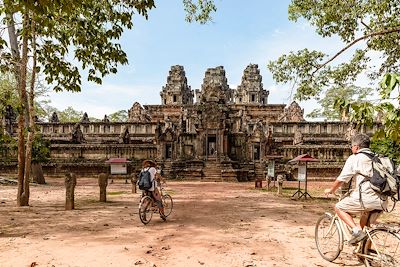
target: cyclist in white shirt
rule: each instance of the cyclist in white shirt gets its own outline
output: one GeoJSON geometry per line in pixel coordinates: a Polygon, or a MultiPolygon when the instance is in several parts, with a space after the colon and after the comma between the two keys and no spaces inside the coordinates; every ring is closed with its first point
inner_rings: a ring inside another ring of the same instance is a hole
{"type": "MultiPolygon", "coordinates": [[[[335,213],[352,229],[353,238],[348,242],[353,245],[359,242],[365,238],[365,234],[362,230],[365,225],[366,225],[370,211],[386,209],[387,204],[387,200],[385,199],[371,188],[369,180],[364,182],[365,177],[371,177],[373,172],[371,159],[363,153],[374,153],[369,149],[370,141],[369,135],[363,134],[357,134],[351,138],[351,149],[353,154],[346,160],[344,167],[331,188],[325,190],[326,195],[332,194],[344,183],[348,183],[352,178],[356,179],[354,191],[347,197],[335,204],[335,213]],[[361,214],[359,225],[355,224],[352,214],[361,214]]],[[[375,218],[370,218],[371,221],[375,221],[380,213],[374,213],[375,218]]]]}

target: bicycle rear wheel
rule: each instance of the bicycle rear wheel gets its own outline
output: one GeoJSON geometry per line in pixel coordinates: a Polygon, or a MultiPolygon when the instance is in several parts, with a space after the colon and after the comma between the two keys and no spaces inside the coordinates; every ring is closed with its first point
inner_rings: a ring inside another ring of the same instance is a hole
{"type": "Polygon", "coordinates": [[[322,257],[326,260],[331,262],[336,259],[339,255],[343,247],[343,239],[341,231],[337,221],[336,221],[332,215],[326,213],[318,219],[315,229],[315,238],[316,244],[318,251],[322,257]]]}
{"type": "Polygon", "coordinates": [[[171,196],[167,194],[166,194],[162,196],[162,201],[164,208],[164,214],[166,217],[170,215],[172,211],[173,205],[173,201],[171,196]]]}
{"type": "Polygon", "coordinates": [[[143,196],[140,202],[139,209],[139,215],[140,219],[143,224],[147,224],[151,221],[153,213],[153,207],[152,209],[153,204],[153,200],[152,198],[148,196],[143,196]]]}
{"type": "Polygon", "coordinates": [[[370,234],[371,238],[364,241],[363,248],[363,254],[367,255],[364,259],[365,266],[370,267],[396,267],[400,266],[400,236],[391,230],[387,229],[378,228],[371,231],[370,234]]]}

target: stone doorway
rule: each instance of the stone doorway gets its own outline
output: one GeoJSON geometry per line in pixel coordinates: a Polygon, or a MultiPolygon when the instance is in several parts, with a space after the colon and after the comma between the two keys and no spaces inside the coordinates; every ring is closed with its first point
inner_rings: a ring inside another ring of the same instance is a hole
{"type": "Polygon", "coordinates": [[[210,156],[216,156],[217,154],[216,136],[214,135],[209,135],[207,139],[207,155],[210,156]]]}

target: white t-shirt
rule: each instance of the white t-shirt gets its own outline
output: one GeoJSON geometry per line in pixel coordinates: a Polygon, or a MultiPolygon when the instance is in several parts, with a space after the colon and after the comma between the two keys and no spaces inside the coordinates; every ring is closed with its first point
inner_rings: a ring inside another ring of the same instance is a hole
{"type": "Polygon", "coordinates": [[[151,178],[152,186],[148,191],[154,191],[155,189],[155,176],[157,171],[156,168],[152,167],[148,168],[144,168],[141,170],[145,171],[148,170],[150,174],[151,178]]]}
{"type": "Polygon", "coordinates": [[[356,200],[360,200],[359,199],[360,182],[361,184],[362,201],[366,204],[370,204],[378,209],[382,206],[386,206],[385,200],[382,204],[382,201],[380,197],[371,187],[369,181],[362,183],[366,176],[371,178],[373,171],[371,159],[366,155],[359,152],[373,153],[369,148],[363,148],[358,150],[356,154],[351,155],[346,161],[342,170],[340,174],[337,178],[338,181],[349,182],[353,176],[356,182],[354,190],[351,194],[350,197],[356,200]]]}

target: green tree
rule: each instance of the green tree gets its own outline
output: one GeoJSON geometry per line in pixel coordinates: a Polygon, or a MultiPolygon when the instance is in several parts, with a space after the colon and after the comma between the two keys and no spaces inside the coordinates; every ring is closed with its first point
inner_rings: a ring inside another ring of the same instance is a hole
{"type": "MultiPolygon", "coordinates": [[[[318,103],[321,107],[313,109],[306,117],[315,118],[325,118],[329,120],[339,120],[346,121],[349,119],[350,113],[349,115],[350,109],[338,109],[333,107],[335,106],[331,104],[338,100],[343,101],[347,103],[359,101],[365,101],[367,97],[371,95],[373,88],[367,88],[354,86],[344,87],[338,87],[332,86],[326,90],[325,96],[321,97],[316,97],[318,103]]],[[[345,104],[342,105],[345,107],[345,104]]]]}
{"type": "MultiPolygon", "coordinates": [[[[34,122],[35,112],[34,101],[38,73],[43,75],[47,83],[53,86],[52,90],[59,91],[65,90],[77,92],[81,90],[81,79],[80,68],[86,70],[88,80],[101,84],[103,76],[117,72],[117,65],[122,64],[128,64],[127,57],[120,44],[116,42],[124,31],[133,27],[133,17],[135,13],[148,18],[148,11],[156,6],[154,0],[56,0],[28,1],[2,0],[0,4],[0,18],[3,23],[2,27],[7,28],[8,42],[0,35],[0,66],[1,72],[10,71],[15,76],[18,99],[18,182],[17,205],[22,206],[29,205],[29,180],[35,127],[34,122]],[[28,77],[29,69],[33,75],[28,77]]],[[[204,12],[209,10],[208,6],[204,9],[203,4],[209,1],[198,1],[197,4],[190,1],[184,1],[185,8],[190,6],[191,16],[200,22],[207,21],[210,17],[211,12],[199,17],[197,11],[204,12]]]]}
{"type": "Polygon", "coordinates": [[[125,110],[120,110],[111,114],[107,115],[108,119],[112,122],[126,122],[128,118],[128,112],[125,110]]]}
{"type": "Polygon", "coordinates": [[[324,38],[338,36],[343,43],[343,48],[334,55],[328,55],[320,51],[310,51],[306,49],[284,55],[269,63],[268,67],[271,71],[276,82],[281,83],[293,83],[298,87],[294,97],[299,100],[321,97],[330,89],[352,87],[357,79],[366,75],[374,81],[385,75],[380,87],[376,85],[379,96],[378,99],[361,101],[357,99],[346,101],[337,98],[335,107],[338,112],[349,111],[351,120],[359,126],[372,124],[378,112],[383,113],[383,129],[378,135],[398,143],[400,139],[400,112],[394,103],[399,104],[399,93],[394,90],[398,86],[400,67],[399,63],[400,57],[400,10],[398,1],[387,0],[375,1],[370,0],[366,1],[351,0],[347,1],[313,0],[293,0],[289,6],[289,19],[296,21],[303,18],[316,28],[316,32],[324,38]],[[354,51],[352,58],[342,63],[334,64],[336,59],[349,50],[354,51]],[[378,52],[381,60],[378,64],[371,64],[371,55],[378,52]]]}
{"type": "Polygon", "coordinates": [[[58,116],[60,122],[80,122],[83,116],[83,112],[82,111],[78,111],[72,108],[73,107],[69,107],[60,112],[59,111],[57,112],[58,116]]]}

